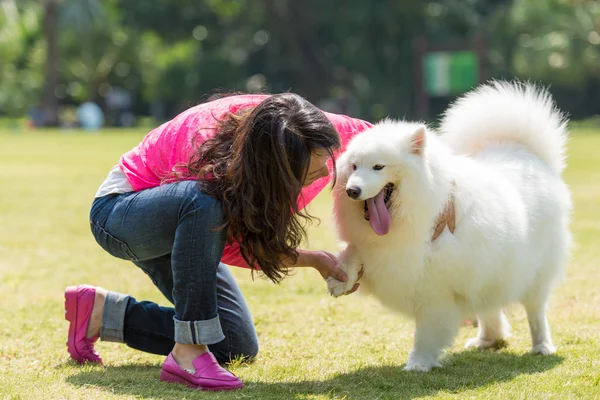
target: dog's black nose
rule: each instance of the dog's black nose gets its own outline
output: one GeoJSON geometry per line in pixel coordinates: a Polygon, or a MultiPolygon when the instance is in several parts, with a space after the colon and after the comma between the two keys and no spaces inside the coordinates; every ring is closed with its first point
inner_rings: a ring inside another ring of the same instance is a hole
{"type": "Polygon", "coordinates": [[[346,192],[349,197],[353,199],[357,199],[360,195],[361,194],[361,190],[359,187],[355,186],[349,188],[348,189],[347,187],[346,192]]]}

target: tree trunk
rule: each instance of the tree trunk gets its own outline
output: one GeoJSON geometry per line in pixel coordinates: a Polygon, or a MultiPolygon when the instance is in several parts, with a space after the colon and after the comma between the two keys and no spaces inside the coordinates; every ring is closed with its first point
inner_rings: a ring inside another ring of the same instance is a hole
{"type": "Polygon", "coordinates": [[[58,99],[55,93],[58,84],[59,78],[58,61],[59,63],[58,36],[58,18],[59,0],[44,0],[44,11],[43,30],[47,48],[46,52],[45,69],[45,79],[42,102],[45,115],[45,125],[50,126],[59,126],[59,121],[58,109],[59,109],[58,99]]]}

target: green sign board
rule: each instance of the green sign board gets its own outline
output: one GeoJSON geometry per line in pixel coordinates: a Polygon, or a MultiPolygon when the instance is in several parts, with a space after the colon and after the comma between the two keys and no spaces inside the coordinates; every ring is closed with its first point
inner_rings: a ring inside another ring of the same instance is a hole
{"type": "Polygon", "coordinates": [[[478,81],[478,61],[476,53],[471,51],[459,51],[455,52],[431,52],[424,55],[424,68],[425,90],[429,96],[442,96],[457,95],[468,91],[477,85],[478,81]]]}

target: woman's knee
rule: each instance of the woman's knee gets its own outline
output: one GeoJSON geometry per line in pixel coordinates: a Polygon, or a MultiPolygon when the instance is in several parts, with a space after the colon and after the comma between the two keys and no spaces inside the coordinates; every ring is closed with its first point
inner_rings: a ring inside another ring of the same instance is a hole
{"type": "Polygon", "coordinates": [[[246,362],[253,362],[257,356],[259,351],[259,346],[257,338],[247,338],[243,343],[238,343],[234,346],[232,346],[228,355],[228,360],[242,360],[246,362]]]}
{"type": "Polygon", "coordinates": [[[232,334],[230,332],[226,332],[226,339],[215,345],[209,347],[217,359],[221,364],[229,362],[233,360],[243,360],[246,362],[252,362],[258,354],[259,350],[259,345],[257,335],[246,335],[238,333],[232,334]]]}
{"type": "Polygon", "coordinates": [[[258,337],[248,337],[244,342],[236,351],[232,351],[234,358],[243,358],[247,361],[251,361],[258,355],[259,349],[258,337]]]}

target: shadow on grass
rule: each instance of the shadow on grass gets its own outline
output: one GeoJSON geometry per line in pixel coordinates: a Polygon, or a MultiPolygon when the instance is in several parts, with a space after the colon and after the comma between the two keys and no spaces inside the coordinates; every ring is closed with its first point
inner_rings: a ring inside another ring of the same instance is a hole
{"type": "Polygon", "coordinates": [[[467,351],[447,357],[444,369],[434,369],[431,373],[406,372],[402,370],[403,365],[370,366],[322,380],[301,380],[290,382],[254,382],[246,380],[244,390],[236,392],[209,393],[203,392],[193,392],[186,388],[175,384],[166,384],[159,381],[160,365],[132,365],[87,369],[78,374],[68,377],[66,381],[76,386],[100,388],[112,393],[143,398],[182,399],[183,398],[202,398],[207,395],[213,398],[301,399],[319,395],[329,399],[408,399],[435,394],[440,392],[455,393],[481,388],[498,383],[507,382],[521,375],[534,374],[550,370],[563,362],[562,356],[517,355],[504,352],[489,352],[467,351]]]}

